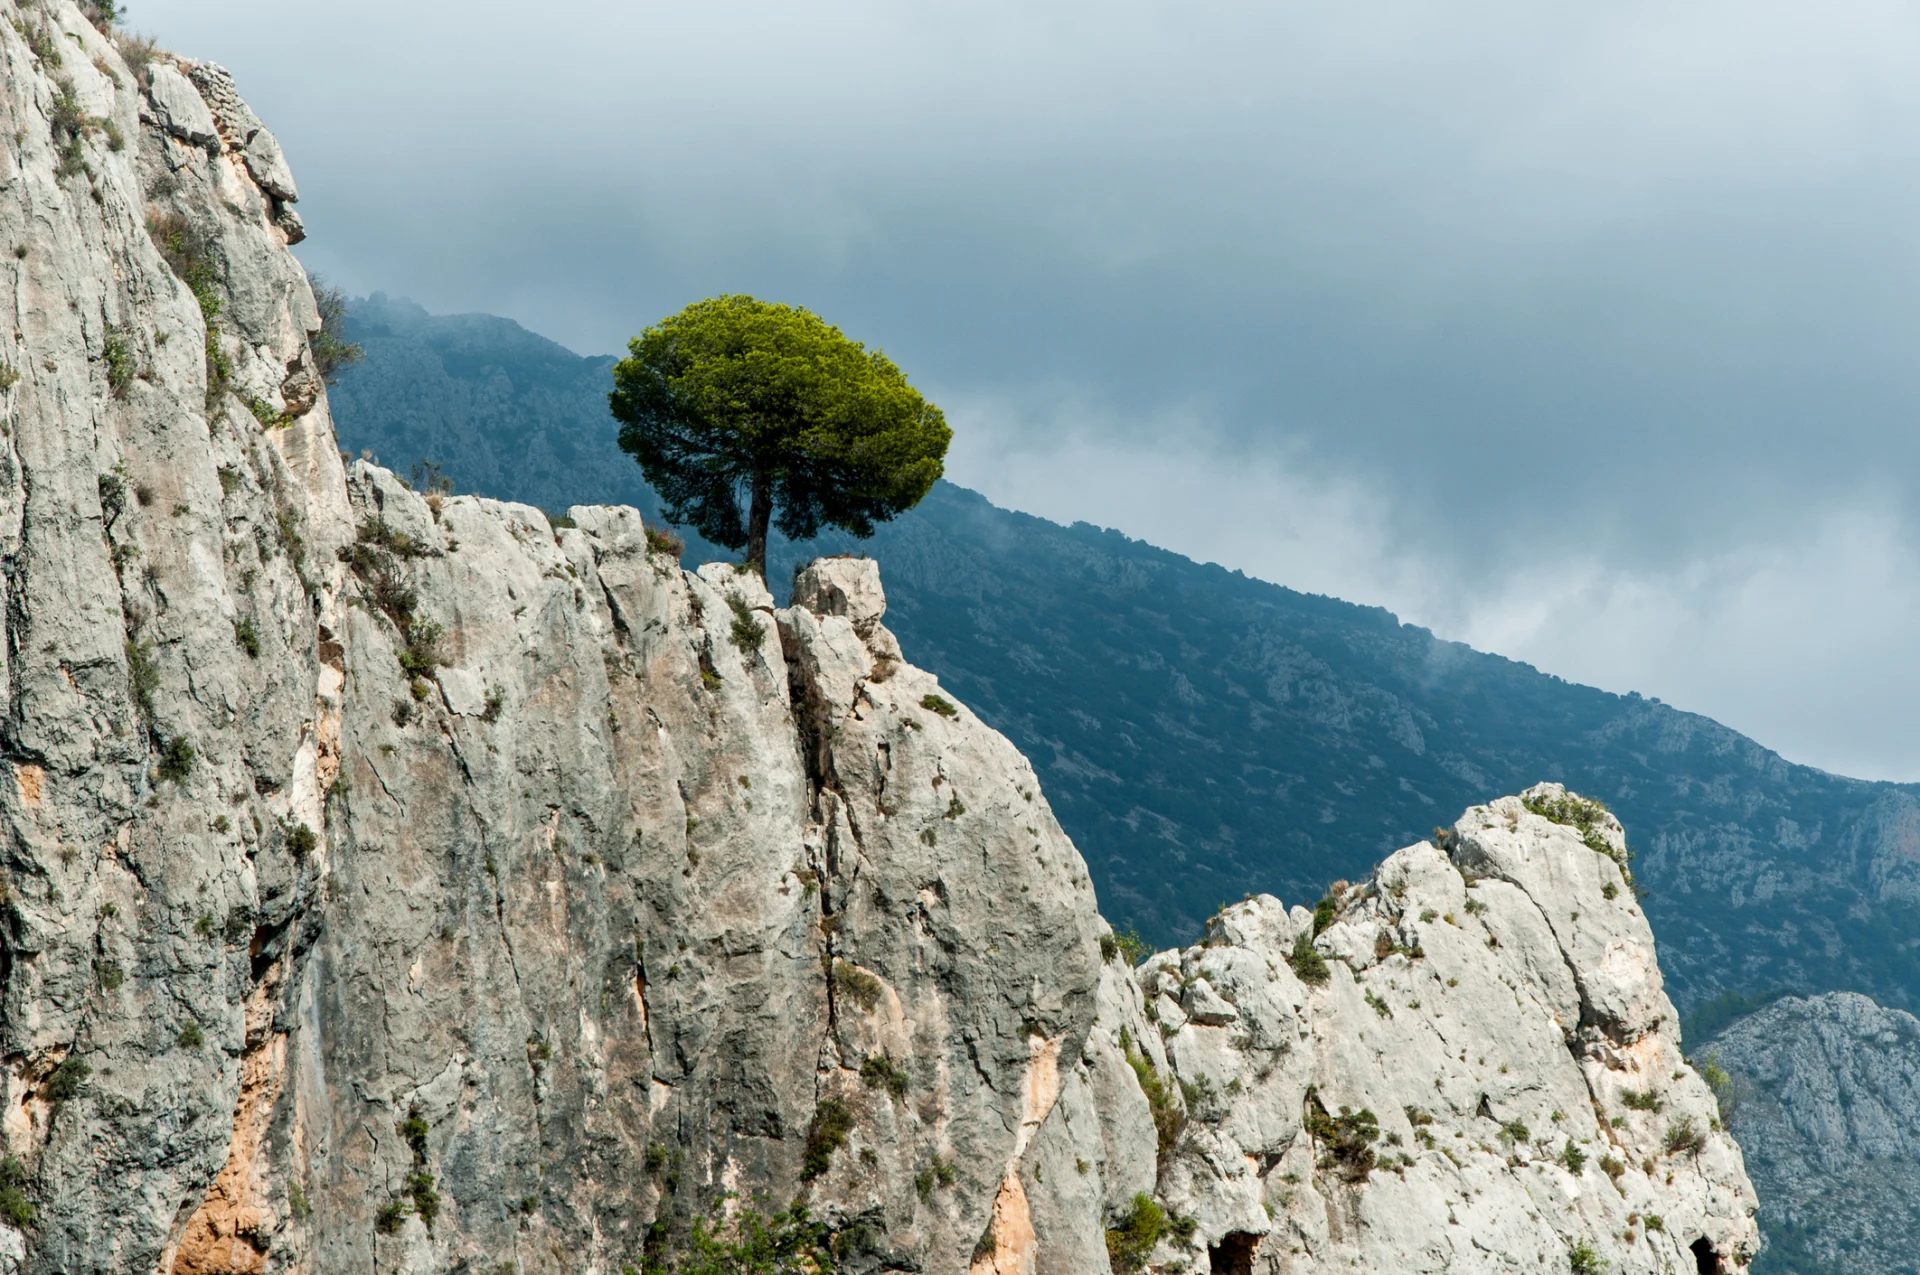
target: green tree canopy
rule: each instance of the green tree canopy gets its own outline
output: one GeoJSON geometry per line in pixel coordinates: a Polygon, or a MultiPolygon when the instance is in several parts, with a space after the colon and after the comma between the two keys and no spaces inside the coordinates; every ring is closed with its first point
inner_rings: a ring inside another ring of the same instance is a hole
{"type": "Polygon", "coordinates": [[[619,445],[637,459],[672,522],[693,525],[706,539],[733,549],[746,547],[748,560],[763,572],[770,521],[791,539],[807,539],[832,525],[862,536],[917,503],[940,476],[951,433],[940,411],[910,386],[901,371],[878,350],[870,351],[805,309],[728,295],[701,301],[647,329],[629,343],[629,356],[615,365],[610,407],[621,426],[619,445]]]}

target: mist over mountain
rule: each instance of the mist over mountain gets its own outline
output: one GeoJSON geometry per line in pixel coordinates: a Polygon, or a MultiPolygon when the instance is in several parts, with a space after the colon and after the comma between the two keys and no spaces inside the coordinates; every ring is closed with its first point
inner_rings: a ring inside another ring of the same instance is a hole
{"type": "MultiPolygon", "coordinates": [[[[922,505],[863,543],[838,533],[771,552],[776,591],[797,563],[817,553],[863,553],[880,559],[891,599],[888,620],[912,660],[933,671],[1034,760],[1061,821],[1087,859],[1106,915],[1161,945],[1189,939],[1220,904],[1258,890],[1305,902],[1479,801],[1547,779],[1607,800],[1636,838],[1636,869],[1676,1003],[1690,1011],[1727,992],[1855,990],[1909,1008],[1920,985],[1920,787],[1853,780],[1792,763],[1735,731],[1652,700],[1579,686],[1401,623],[1387,611],[1296,592],[1085,524],[1063,526],[996,507],[977,494],[943,482],[922,505]]],[[[619,502],[658,514],[636,465],[618,449],[605,401],[610,358],[584,358],[492,315],[443,316],[378,294],[354,304],[350,329],[367,354],[331,391],[342,446],[404,471],[423,459],[437,463],[460,489],[562,510],[573,503],[619,502]]],[[[734,556],[690,538],[687,562],[734,556]]]]}

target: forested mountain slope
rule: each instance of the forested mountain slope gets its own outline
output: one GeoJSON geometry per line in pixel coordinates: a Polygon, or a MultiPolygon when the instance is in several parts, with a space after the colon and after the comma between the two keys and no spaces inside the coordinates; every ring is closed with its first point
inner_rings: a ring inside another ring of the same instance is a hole
{"type": "MultiPolygon", "coordinates": [[[[1863,990],[1887,1004],[1914,1007],[1920,986],[1920,789],[1847,779],[1791,763],[1731,729],[1651,700],[1579,686],[1398,622],[1389,612],[1291,591],[1083,524],[1067,527],[1000,509],[974,493],[943,483],[920,507],[863,543],[830,536],[805,549],[868,553],[883,563],[893,626],[911,659],[936,673],[1035,760],[1059,816],[1089,862],[1106,915],[1161,944],[1187,939],[1220,903],[1257,890],[1308,900],[1473,803],[1547,779],[1606,799],[1635,833],[1638,870],[1676,1000],[1688,1010],[1726,989],[1863,990]]],[[[423,457],[437,462],[461,489],[558,508],[588,500],[657,508],[635,465],[617,449],[604,398],[610,359],[582,358],[494,316],[435,316],[378,296],[355,304],[350,328],[368,354],[332,391],[342,444],[404,471],[423,457]]],[[[771,574],[778,583],[803,553],[781,545],[771,574]]],[[[693,542],[688,562],[724,553],[693,542]]]]}

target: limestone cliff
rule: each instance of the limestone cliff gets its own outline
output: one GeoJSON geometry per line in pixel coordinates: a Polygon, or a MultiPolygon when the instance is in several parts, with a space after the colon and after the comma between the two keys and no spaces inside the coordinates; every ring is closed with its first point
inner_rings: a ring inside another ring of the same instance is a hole
{"type": "Polygon", "coordinates": [[[530,507],[422,490],[337,452],[314,344],[321,322],[290,245],[303,235],[286,161],[221,69],[105,37],[69,2],[17,6],[0,34],[13,146],[0,169],[0,229],[14,302],[0,440],[5,855],[0,1016],[8,1089],[0,1183],[0,1269],[39,1272],[601,1272],[671,1261],[701,1215],[806,1201],[846,1271],[1353,1270],[1731,1269],[1753,1248],[1750,1188],[1699,1081],[1679,1058],[1648,931],[1617,868],[1618,826],[1553,823],[1555,792],[1475,808],[1440,844],[1409,847],[1313,916],[1261,897],[1223,911],[1202,946],[1128,968],[1026,759],[899,651],[871,562],[828,558],[799,573],[790,607],[725,564],[682,572],[631,509],[578,507],[556,521],[530,507]]]}
{"type": "Polygon", "coordinates": [[[1920,1226],[1913,1202],[1920,1193],[1920,1022],[1904,1011],[1880,1006],[1858,993],[1832,993],[1812,998],[1787,997],[1735,1023],[1707,1048],[1725,1075],[1729,1125],[1743,1142],[1760,1196],[1768,1247],[1762,1266],[1781,1275],[1824,1275],[1841,1270],[1866,1275],[1893,1275],[1911,1269],[1920,1226]]]}

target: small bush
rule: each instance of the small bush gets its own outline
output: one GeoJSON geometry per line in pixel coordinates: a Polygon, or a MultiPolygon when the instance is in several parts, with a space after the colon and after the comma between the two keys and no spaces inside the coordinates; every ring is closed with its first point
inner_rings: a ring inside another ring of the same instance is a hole
{"type": "Polygon", "coordinates": [[[285,848],[294,858],[302,860],[313,853],[317,846],[317,834],[303,822],[290,824],[285,831],[285,848]]]}
{"type": "Polygon", "coordinates": [[[1692,1117],[1682,1117],[1669,1125],[1663,1140],[1663,1148],[1668,1155],[1675,1155],[1684,1153],[1696,1155],[1706,1148],[1706,1134],[1693,1123],[1692,1117]]]}
{"type": "Polygon", "coordinates": [[[1749,1087],[1745,1081],[1729,1073],[1719,1065],[1717,1054],[1710,1052],[1696,1064],[1699,1075],[1707,1084],[1715,1096],[1721,1117],[1728,1118],[1736,1111],[1748,1094],[1749,1087]]]}
{"type": "Polygon", "coordinates": [[[1338,916],[1338,904],[1331,892],[1317,902],[1314,909],[1312,937],[1316,938],[1334,923],[1338,916]]]}
{"type": "Polygon", "coordinates": [[[117,990],[124,984],[124,970],[118,963],[110,958],[104,958],[96,964],[96,973],[102,988],[109,992],[117,990]]]}
{"type": "Polygon", "coordinates": [[[744,653],[751,653],[758,650],[766,635],[766,627],[757,620],[754,613],[743,600],[736,596],[729,596],[727,600],[734,617],[731,624],[730,639],[734,646],[744,653]]]}
{"type": "Polygon", "coordinates": [[[1569,1138],[1566,1142],[1561,1153],[1560,1160],[1570,1172],[1578,1176],[1583,1170],[1587,1160],[1587,1155],[1569,1138]]]}
{"type": "Polygon", "coordinates": [[[27,1171],[20,1161],[10,1155],[0,1160],[0,1218],[17,1229],[25,1229],[35,1222],[36,1210],[26,1197],[24,1190],[28,1180],[27,1171]]]}
{"type": "Polygon", "coordinates": [[[281,546],[297,571],[303,570],[306,550],[305,541],[299,530],[298,518],[290,511],[283,510],[276,512],[275,521],[281,546]]]}
{"type": "Polygon", "coordinates": [[[162,750],[156,767],[160,780],[178,783],[187,779],[192,773],[196,755],[194,747],[184,735],[171,737],[162,750]]]}
{"type": "Polygon", "coordinates": [[[1623,1093],[1622,1102],[1627,1108],[1657,1113],[1663,1110],[1664,1102],[1650,1089],[1644,1092],[1630,1090],[1623,1093]]]}
{"type": "Polygon", "coordinates": [[[161,682],[160,674],[152,659],[152,647],[148,644],[128,640],[125,644],[125,656],[128,668],[130,694],[140,714],[150,720],[153,714],[153,697],[161,682]]]}
{"type": "Polygon", "coordinates": [[[455,486],[454,480],[444,472],[436,462],[423,457],[414,464],[409,476],[409,483],[413,489],[427,494],[430,504],[437,514],[440,505],[432,499],[437,496],[442,497],[453,493],[455,486]]]}
{"type": "Polygon", "coordinates": [[[1311,987],[1324,986],[1329,980],[1330,974],[1326,960],[1315,948],[1311,937],[1305,932],[1296,938],[1292,951],[1288,955],[1288,963],[1301,982],[1311,987]]]}
{"type": "Polygon", "coordinates": [[[957,717],[959,711],[953,704],[937,694],[928,694],[921,700],[921,707],[942,717],[951,719],[957,717]]]}
{"type": "Polygon", "coordinates": [[[344,292],[330,286],[318,275],[308,275],[321,324],[320,330],[309,338],[309,345],[315,367],[325,384],[331,386],[345,367],[363,360],[365,352],[361,346],[346,339],[347,302],[344,292]]]}
{"type": "Polygon", "coordinates": [[[486,697],[481,718],[484,722],[492,723],[498,720],[504,707],[504,693],[499,687],[490,687],[486,697]]]}
{"type": "Polygon", "coordinates": [[[258,659],[261,647],[259,636],[251,618],[241,617],[233,621],[233,630],[236,643],[243,652],[251,659],[258,659]]]}
{"type": "Polygon", "coordinates": [[[251,415],[266,429],[280,429],[291,425],[296,418],[292,414],[274,409],[268,402],[255,396],[247,396],[244,401],[251,415]]]}
{"type": "Polygon", "coordinates": [[[1117,1227],[1106,1230],[1106,1243],[1111,1269],[1117,1275],[1133,1275],[1142,1270],[1148,1257],[1161,1238],[1169,1232],[1169,1224],[1165,1211],[1145,1193],[1135,1194],[1130,1210],[1117,1227]]]}
{"type": "Polygon", "coordinates": [[[750,1207],[739,1209],[730,1217],[695,1218],[687,1250],[664,1266],[648,1264],[647,1275],[799,1275],[805,1271],[826,1275],[838,1268],[833,1252],[857,1247],[865,1229],[857,1225],[844,1230],[829,1243],[827,1228],[811,1221],[806,1206],[797,1201],[786,1211],[767,1216],[750,1207]]]}
{"type": "Polygon", "coordinates": [[[62,63],[62,57],[56,40],[46,24],[33,25],[14,19],[14,25],[16,30],[25,40],[35,57],[52,67],[59,67],[62,63]]]}
{"type": "Polygon", "coordinates": [[[835,985],[839,992],[855,1002],[866,1012],[872,1012],[879,1002],[883,989],[881,981],[871,973],[846,961],[836,960],[833,973],[835,985]]]}
{"type": "Polygon", "coordinates": [[[135,377],[135,363],[133,354],[121,332],[109,330],[104,345],[104,356],[110,388],[115,397],[124,398],[135,377]]]}
{"type": "Polygon", "coordinates": [[[1338,1116],[1330,1116],[1314,1090],[1310,1088],[1307,1095],[1306,1129],[1325,1148],[1318,1167],[1333,1170],[1351,1184],[1366,1180],[1377,1163],[1372,1144],[1379,1139],[1378,1119],[1368,1108],[1355,1112],[1343,1105],[1338,1116]]]}
{"type": "Polygon", "coordinates": [[[81,1093],[92,1072],[91,1066],[79,1058],[69,1057],[61,1062],[50,1075],[46,1083],[46,1096],[52,1103],[61,1104],[70,1101],[81,1093]]]}
{"type": "Polygon", "coordinates": [[[670,555],[677,560],[683,555],[685,547],[683,539],[667,528],[648,525],[643,528],[648,553],[661,553],[670,555]]]}
{"type": "Polygon", "coordinates": [[[370,546],[402,559],[412,559],[427,556],[428,550],[411,536],[395,528],[381,516],[369,516],[361,524],[356,533],[356,544],[370,546]]]}
{"type": "Polygon", "coordinates": [[[61,160],[55,171],[62,180],[84,172],[92,174],[84,154],[84,139],[100,130],[103,121],[86,114],[79,102],[75,87],[69,79],[61,78],[57,82],[49,117],[53,140],[61,155],[61,160]]]}
{"type": "Polygon", "coordinates": [[[801,1179],[810,1181],[823,1175],[830,1169],[833,1154],[844,1145],[853,1126],[852,1115],[838,1097],[828,1097],[819,1104],[810,1124],[803,1154],[801,1179]]]}
{"type": "Polygon", "coordinates": [[[1568,1258],[1571,1275],[1605,1275],[1608,1265],[1586,1240],[1574,1243],[1569,1250],[1568,1258]]]}
{"type": "Polygon", "coordinates": [[[311,1209],[304,1191],[298,1182],[289,1181],[287,1185],[287,1197],[290,1215],[295,1222],[303,1223],[310,1217],[311,1209]]]}
{"type": "Polygon", "coordinates": [[[431,1231],[440,1207],[440,1197],[435,1189],[433,1175],[424,1169],[417,1169],[407,1177],[404,1189],[407,1196],[411,1198],[414,1212],[431,1231]]]}
{"type": "Polygon", "coordinates": [[[1186,1114],[1154,1067],[1150,1059],[1135,1050],[1131,1038],[1123,1031],[1121,1041],[1124,1053],[1149,1104],[1157,1134],[1158,1154],[1163,1159],[1177,1144],[1185,1126],[1186,1114]]]}
{"type": "Polygon", "coordinates": [[[893,1062],[890,1056],[883,1054],[867,1056],[860,1069],[860,1076],[868,1088],[885,1089],[895,1100],[904,1098],[908,1090],[910,1081],[908,1073],[893,1062]]]}
{"type": "Polygon", "coordinates": [[[398,1233],[404,1225],[409,1211],[406,1204],[399,1200],[392,1200],[383,1205],[376,1215],[375,1222],[376,1230],[382,1235],[392,1235],[398,1233]]]}
{"type": "Polygon", "coordinates": [[[415,619],[404,630],[405,645],[398,657],[402,668],[411,678],[430,678],[443,661],[438,647],[445,631],[439,623],[415,619]]]}
{"type": "MultiPolygon", "coordinates": [[[[1130,926],[1126,931],[1117,931],[1111,937],[1111,941],[1120,955],[1124,957],[1129,966],[1137,966],[1152,954],[1152,947],[1130,926]]],[[[1102,949],[1106,957],[1106,944],[1103,940],[1102,949]]]]}
{"type": "Polygon", "coordinates": [[[177,1043],[181,1048],[192,1049],[198,1049],[203,1045],[205,1040],[203,1031],[197,1021],[190,1019],[181,1027],[177,1037],[177,1043]]]}
{"type": "Polygon", "coordinates": [[[178,213],[157,213],[149,218],[147,225],[149,236],[172,270],[192,291],[209,326],[222,310],[221,300],[216,289],[221,274],[214,258],[211,238],[178,213]]]}

